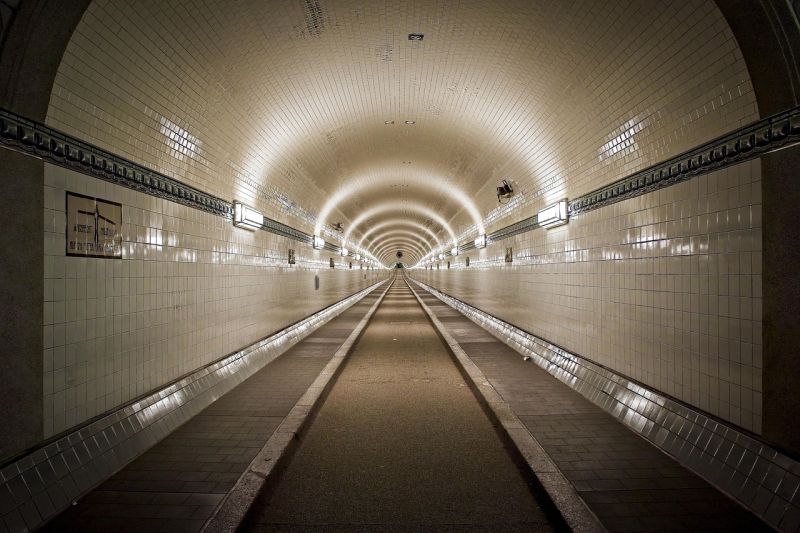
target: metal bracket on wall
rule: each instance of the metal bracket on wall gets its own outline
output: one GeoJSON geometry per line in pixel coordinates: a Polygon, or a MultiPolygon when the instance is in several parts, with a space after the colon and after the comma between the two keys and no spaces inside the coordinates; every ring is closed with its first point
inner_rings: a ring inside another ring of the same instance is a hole
{"type": "MultiPolygon", "coordinates": [[[[569,215],[573,216],[674,185],[706,173],[735,165],[790,146],[800,143],[800,105],[791,109],[757,121],[684,152],[674,157],[615,181],[571,200],[569,204],[569,215]]],[[[537,215],[534,215],[487,234],[487,241],[491,242],[511,237],[539,227],[537,215]]],[[[471,241],[459,246],[459,250],[466,251],[475,248],[471,241]]]]}
{"type": "MultiPolygon", "coordinates": [[[[147,194],[226,218],[232,219],[233,207],[231,203],[180,181],[143,166],[72,136],[4,109],[0,109],[0,146],[41,159],[46,162],[147,194]]],[[[277,221],[265,217],[262,230],[311,245],[314,237],[302,231],[277,221]]],[[[331,245],[325,247],[338,253],[340,248],[331,245]]]]}

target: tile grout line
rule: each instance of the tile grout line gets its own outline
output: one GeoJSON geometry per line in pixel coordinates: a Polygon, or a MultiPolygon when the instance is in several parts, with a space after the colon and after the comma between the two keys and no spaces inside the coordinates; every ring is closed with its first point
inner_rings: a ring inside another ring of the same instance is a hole
{"type": "Polygon", "coordinates": [[[590,532],[607,531],[604,527],[539,443],[519,419],[479,368],[445,327],[412,286],[406,282],[409,288],[435,328],[443,338],[465,372],[505,430],[571,530],[578,532],[590,532]]]}
{"type": "Polygon", "coordinates": [[[276,429],[231,490],[226,495],[203,527],[202,532],[234,532],[239,527],[263,486],[274,478],[279,464],[288,458],[291,445],[297,440],[310,416],[319,405],[323,394],[331,384],[338,370],[350,354],[355,343],[382,302],[392,283],[390,283],[385,289],[321,372],[276,429]]]}

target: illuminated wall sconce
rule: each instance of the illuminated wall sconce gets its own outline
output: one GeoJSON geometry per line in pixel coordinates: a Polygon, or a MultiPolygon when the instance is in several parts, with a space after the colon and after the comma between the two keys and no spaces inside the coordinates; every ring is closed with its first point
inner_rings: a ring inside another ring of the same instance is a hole
{"type": "Polygon", "coordinates": [[[325,244],[325,241],[319,236],[315,235],[313,241],[313,248],[318,250],[323,248],[325,244]]]}
{"type": "Polygon", "coordinates": [[[457,245],[456,247],[453,247],[450,252],[451,256],[457,256],[459,252],[457,245]]]}
{"type": "Polygon", "coordinates": [[[558,202],[539,211],[537,215],[537,221],[540,227],[550,228],[562,225],[568,223],[568,216],[567,199],[558,202]]]}
{"type": "Polygon", "coordinates": [[[340,252],[341,256],[346,257],[347,257],[349,252],[348,251],[346,248],[341,248],[340,252]]]}
{"type": "Polygon", "coordinates": [[[264,216],[253,208],[234,200],[233,205],[234,208],[233,221],[234,226],[252,231],[259,229],[263,226],[264,216]]]}
{"type": "Polygon", "coordinates": [[[481,234],[474,240],[474,244],[476,248],[481,249],[481,248],[485,248],[487,244],[487,238],[486,234],[481,234]]]}
{"type": "Polygon", "coordinates": [[[356,261],[360,261],[361,259],[361,255],[359,254],[355,254],[354,259],[355,257],[356,261]]]}

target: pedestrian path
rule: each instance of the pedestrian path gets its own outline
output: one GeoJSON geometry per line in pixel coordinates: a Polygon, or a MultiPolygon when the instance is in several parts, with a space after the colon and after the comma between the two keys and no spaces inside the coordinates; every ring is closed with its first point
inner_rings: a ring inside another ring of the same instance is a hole
{"type": "Polygon", "coordinates": [[[379,288],[316,331],[211,405],[49,523],[43,531],[137,533],[164,532],[199,532],[217,507],[298,400],[306,391],[383,292],[379,288]]]}
{"type": "Polygon", "coordinates": [[[530,485],[531,479],[517,463],[472,392],[405,282],[398,278],[385,297],[282,475],[258,497],[242,531],[363,531],[549,531],[551,517],[546,516],[530,485]]]}
{"type": "Polygon", "coordinates": [[[581,497],[609,531],[772,531],[767,525],[695,474],[628,429],[601,409],[530,361],[526,361],[515,351],[457,311],[421,288],[415,291],[481,371],[574,487],[581,497]]]}

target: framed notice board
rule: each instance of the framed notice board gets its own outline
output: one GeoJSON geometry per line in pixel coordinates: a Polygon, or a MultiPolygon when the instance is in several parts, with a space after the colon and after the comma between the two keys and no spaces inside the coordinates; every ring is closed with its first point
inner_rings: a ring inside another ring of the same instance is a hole
{"type": "Polygon", "coordinates": [[[66,255],[71,256],[103,258],[122,258],[122,204],[66,191],[66,255]]]}

